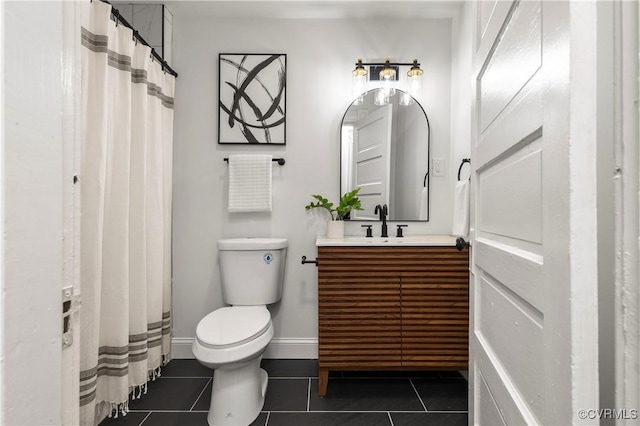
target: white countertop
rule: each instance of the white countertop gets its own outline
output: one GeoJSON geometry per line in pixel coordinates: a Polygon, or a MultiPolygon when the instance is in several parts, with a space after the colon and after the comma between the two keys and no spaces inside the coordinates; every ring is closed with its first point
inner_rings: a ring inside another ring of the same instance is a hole
{"type": "Polygon", "coordinates": [[[346,236],[342,238],[328,238],[324,236],[318,236],[316,240],[316,246],[455,246],[457,237],[449,235],[410,235],[398,238],[396,237],[387,237],[383,238],[378,236],[373,237],[351,236],[346,236]]]}

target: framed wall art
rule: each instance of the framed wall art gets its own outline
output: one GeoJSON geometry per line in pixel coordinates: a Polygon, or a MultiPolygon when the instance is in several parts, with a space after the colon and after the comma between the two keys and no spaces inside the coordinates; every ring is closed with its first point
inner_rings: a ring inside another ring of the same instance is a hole
{"type": "Polygon", "coordinates": [[[219,58],[219,97],[218,120],[218,144],[269,144],[282,145],[286,144],[286,54],[236,54],[220,53],[219,58]]]}

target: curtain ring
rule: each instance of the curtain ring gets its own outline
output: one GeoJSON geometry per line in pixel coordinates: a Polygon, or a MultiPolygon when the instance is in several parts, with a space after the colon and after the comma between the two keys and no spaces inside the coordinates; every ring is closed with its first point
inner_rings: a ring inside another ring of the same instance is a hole
{"type": "Polygon", "coordinates": [[[133,42],[134,40],[136,47],[138,44],[138,32],[139,31],[135,30],[133,32],[133,42]]]}

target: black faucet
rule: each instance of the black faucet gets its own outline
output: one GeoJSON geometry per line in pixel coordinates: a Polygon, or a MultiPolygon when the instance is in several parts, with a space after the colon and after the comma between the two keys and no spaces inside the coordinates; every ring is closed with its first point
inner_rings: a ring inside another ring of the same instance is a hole
{"type": "Polygon", "coordinates": [[[388,208],[386,204],[382,205],[376,205],[375,208],[374,214],[378,214],[379,213],[380,220],[382,221],[381,233],[381,237],[388,237],[387,229],[387,225],[386,218],[388,214],[388,208]]]}

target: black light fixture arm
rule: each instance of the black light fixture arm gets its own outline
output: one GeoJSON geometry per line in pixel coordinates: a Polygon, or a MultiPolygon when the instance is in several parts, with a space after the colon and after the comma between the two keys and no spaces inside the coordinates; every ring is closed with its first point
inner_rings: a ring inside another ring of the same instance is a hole
{"type": "MultiPolygon", "coordinates": [[[[359,62],[355,63],[356,66],[360,65],[365,66],[382,66],[386,65],[395,66],[412,66],[417,64],[413,62],[406,63],[390,62],[389,63],[385,62],[359,62]]],[[[420,66],[420,63],[417,63],[418,66],[420,66]]]]}

